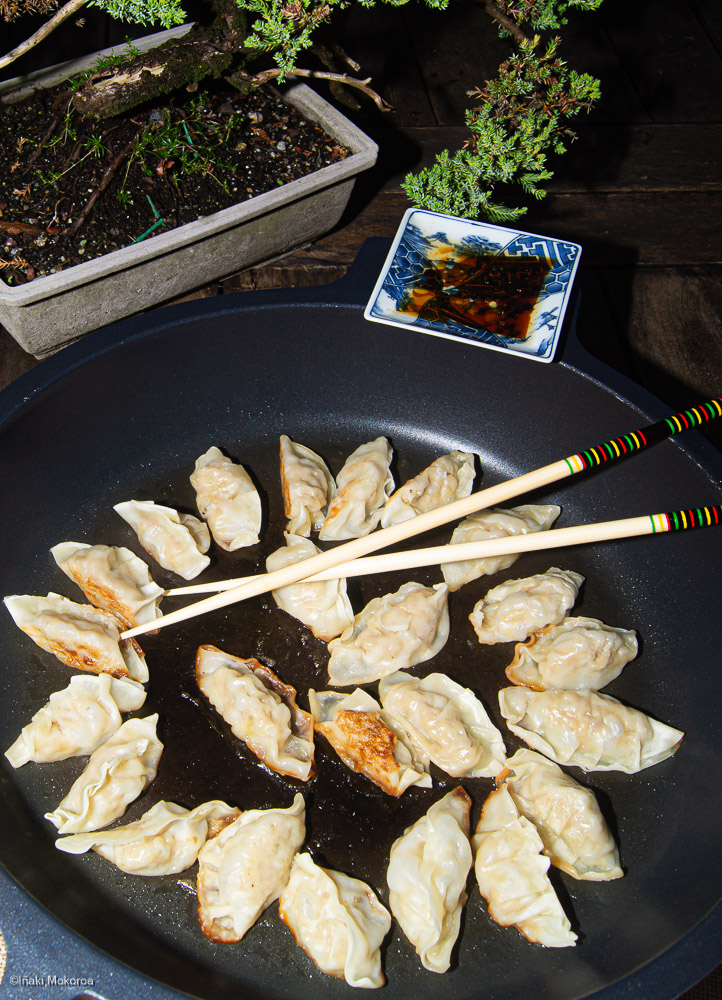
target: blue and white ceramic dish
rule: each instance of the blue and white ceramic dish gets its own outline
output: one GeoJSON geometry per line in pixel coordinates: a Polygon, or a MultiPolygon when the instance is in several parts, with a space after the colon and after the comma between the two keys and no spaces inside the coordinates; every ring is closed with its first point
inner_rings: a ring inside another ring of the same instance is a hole
{"type": "Polygon", "coordinates": [[[511,352],[543,362],[553,360],[582,247],[570,242],[418,209],[407,210],[364,313],[366,319],[453,339],[499,351],[511,352]]]}

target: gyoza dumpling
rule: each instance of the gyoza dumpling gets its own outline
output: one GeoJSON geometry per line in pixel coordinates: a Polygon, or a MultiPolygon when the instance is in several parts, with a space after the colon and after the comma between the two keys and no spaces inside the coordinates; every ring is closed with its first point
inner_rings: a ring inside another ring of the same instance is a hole
{"type": "Polygon", "coordinates": [[[311,688],[308,693],[311,711],[315,720],[315,730],[325,736],[347,767],[366,776],[388,794],[398,798],[409,786],[431,787],[431,778],[423,766],[415,763],[407,745],[387,724],[380,705],[365,691],[358,689],[347,695],[331,691],[317,693],[311,688]]]}
{"type": "Polygon", "coordinates": [[[353,623],[340,636],[329,643],[329,682],[336,687],[368,683],[401,669],[407,669],[436,655],[446,643],[449,634],[448,591],[445,584],[438,584],[431,588],[412,581],[403,585],[397,592],[373,599],[355,618],[353,623]]]}
{"type": "Polygon", "coordinates": [[[51,821],[62,834],[89,832],[102,829],[124,814],[126,809],[155,778],[163,746],[156,734],[158,714],[142,719],[135,718],[127,721],[91,755],[86,767],[54,812],[45,814],[45,818],[51,821]]]}
{"type": "MultiPolygon", "coordinates": [[[[354,622],[354,615],[347,593],[345,578],[316,582],[304,581],[275,590],[272,594],[277,606],[309,627],[315,636],[328,641],[338,636],[354,622]]],[[[291,534],[285,534],[286,544],[272,553],[266,560],[266,571],[270,572],[297,563],[322,551],[310,539],[291,534]]]]}
{"type": "MultiPolygon", "coordinates": [[[[513,508],[492,508],[473,514],[461,521],[451,534],[451,544],[481,541],[489,539],[518,536],[551,528],[561,512],[561,507],[554,505],[521,505],[513,508]]],[[[519,557],[519,553],[444,564],[440,567],[451,592],[484,575],[492,575],[513,565],[519,557]]]]}
{"type": "Polygon", "coordinates": [[[525,578],[510,580],[491,589],[482,600],[478,601],[469,617],[480,643],[485,644],[524,640],[533,633],[547,626],[560,623],[576,600],[584,577],[577,573],[552,567],[546,572],[525,578]]]}
{"type": "Polygon", "coordinates": [[[432,673],[421,679],[400,671],[380,680],[379,695],[390,724],[410,747],[415,759],[428,768],[430,760],[452,777],[496,777],[505,767],[506,753],[501,734],[491,721],[483,705],[470,689],[464,687],[443,673],[432,673]]]}
{"type": "Polygon", "coordinates": [[[231,728],[234,734],[271,770],[305,781],[315,774],[313,735],[313,716],[297,707],[295,688],[283,683],[272,670],[253,658],[245,660],[227,653],[210,644],[198,648],[195,670],[199,688],[231,728]]]}
{"type": "Polygon", "coordinates": [[[414,946],[424,967],[430,971],[442,973],[449,969],[452,950],[458,935],[462,910],[467,898],[465,885],[472,862],[472,852],[469,840],[469,814],[472,800],[460,785],[436,803],[392,845],[387,877],[390,907],[406,936],[414,946]]]}
{"type": "Polygon", "coordinates": [[[90,605],[78,604],[56,594],[50,593],[46,597],[26,595],[13,595],[4,599],[7,608],[16,623],[37,645],[56,656],[60,661],[73,668],[94,673],[106,672],[116,677],[129,677],[134,680],[144,682],[148,680],[148,671],[143,652],[134,640],[121,640],[117,617],[90,605]]]}
{"type": "Polygon", "coordinates": [[[305,840],[305,805],[303,797],[299,792],[290,807],[246,810],[217,836],[207,842],[200,851],[197,881],[198,913],[202,931],[210,940],[221,943],[239,942],[266,908],[279,896],[289,880],[293,858],[305,840]]]}
{"type": "Polygon", "coordinates": [[[626,664],[637,655],[638,647],[636,634],[630,630],[609,626],[597,619],[582,617],[567,617],[559,624],[547,627],[532,636],[528,642],[516,645],[514,659],[506,669],[507,678],[514,683],[538,690],[551,688],[569,690],[587,689],[599,690],[619,676],[626,664]]]}
{"type": "Polygon", "coordinates": [[[591,691],[534,691],[520,686],[499,690],[500,708],[510,730],[530,746],[558,763],[577,766],[586,771],[616,770],[633,773],[653,765],[673,755],[681,744],[684,733],[660,722],[635,709],[628,707],[610,696],[591,691]]]}
{"type": "Polygon", "coordinates": [[[143,549],[164,568],[189,581],[209,566],[210,560],[204,553],[210,548],[210,533],[207,525],[192,515],[178,512],[174,509],[159,505],[152,501],[131,500],[114,505],[114,510],[133,528],[143,549]]]}
{"type": "Polygon", "coordinates": [[[506,785],[502,786],[487,797],[472,841],[475,854],[475,872],[481,893],[488,902],[490,916],[502,926],[515,926],[528,940],[549,947],[566,947],[575,945],[576,938],[548,877],[549,859],[542,854],[543,843],[534,825],[520,814],[506,785]]]}
{"type": "Polygon", "coordinates": [[[382,527],[387,527],[407,520],[421,513],[444,506],[451,502],[468,496],[472,488],[475,475],[473,454],[453,450],[451,453],[439,457],[420,473],[394,492],[385,504],[380,521],[382,527]]]}
{"type": "Polygon", "coordinates": [[[160,601],[164,592],[152,579],[147,564],[130,550],[122,547],[72,542],[64,542],[54,546],[50,551],[60,569],[79,586],[91,604],[116,616],[125,629],[145,624],[160,616],[160,601]]]}
{"type": "Polygon", "coordinates": [[[49,762],[92,753],[122,725],[121,712],[135,711],[141,708],[145,700],[145,690],[140,684],[128,679],[118,679],[104,673],[97,676],[78,675],[72,677],[67,688],[50,695],[48,702],[35,714],[5,755],[13,767],[17,768],[30,761],[49,762]]]}
{"type": "Polygon", "coordinates": [[[319,538],[323,540],[346,540],[367,535],[378,525],[383,507],[393,488],[393,478],[389,469],[393,451],[386,437],[379,437],[374,440],[360,446],[349,456],[337,477],[338,493],[330,503],[327,516],[320,531],[319,538]]]}
{"type": "Polygon", "coordinates": [[[381,969],[380,947],[391,926],[391,916],[368,885],[356,878],[316,865],[308,853],[296,854],[288,883],[281,894],[279,905],[280,916],[289,927],[296,941],[324,974],[344,979],[351,987],[376,988],[384,985],[385,978],[381,969]]]}
{"type": "Polygon", "coordinates": [[[285,514],[288,519],[286,531],[290,534],[308,537],[312,529],[318,531],[324,523],[329,503],[336,494],[335,482],[325,462],[308,447],[292,441],[287,435],[280,435],[280,463],[281,483],[285,514]]]}
{"type": "Polygon", "coordinates": [[[207,802],[191,810],[171,802],[160,801],[135,822],[106,831],[77,834],[55,840],[55,847],[69,854],[81,854],[91,849],[123,871],[131,875],[156,876],[180,873],[195,863],[199,852],[210,836],[239,816],[241,811],[217,800],[207,802]]]}
{"type": "Polygon", "coordinates": [[[207,522],[214,539],[224,550],[231,551],[258,543],[262,517],[260,496],[250,477],[242,465],[234,463],[213,445],[196,460],[194,472],[190,475],[190,481],[196,493],[198,510],[207,522]]]}
{"type": "Polygon", "coordinates": [[[534,751],[521,749],[508,760],[503,779],[519,812],[535,826],[544,846],[544,851],[553,865],[577,879],[589,881],[607,881],[623,876],[616,843],[592,790],[579,784],[556,764],[534,751]]]}

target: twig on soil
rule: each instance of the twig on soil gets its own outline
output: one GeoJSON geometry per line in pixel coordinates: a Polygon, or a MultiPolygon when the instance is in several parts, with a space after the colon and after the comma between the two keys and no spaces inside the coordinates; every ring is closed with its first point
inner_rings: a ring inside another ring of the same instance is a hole
{"type": "Polygon", "coordinates": [[[92,193],[81,211],[64,235],[65,239],[74,236],[84,224],[99,197],[108,186],[113,178],[118,167],[131,153],[136,143],[138,136],[135,137],[115,156],[105,171],[97,187],[92,193]]]}

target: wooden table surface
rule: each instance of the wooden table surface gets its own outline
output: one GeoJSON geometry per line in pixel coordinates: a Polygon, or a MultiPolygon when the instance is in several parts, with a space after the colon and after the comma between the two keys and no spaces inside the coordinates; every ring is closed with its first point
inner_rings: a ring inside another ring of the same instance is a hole
{"type": "MultiPolygon", "coordinates": [[[[601,77],[603,93],[601,105],[576,127],[580,137],[558,169],[545,200],[534,203],[520,225],[529,230],[582,243],[580,337],[588,350],[641,383],[676,410],[722,393],[722,247],[720,220],[722,197],[722,127],[719,96],[722,91],[722,5],[698,0],[606,0],[599,12],[573,16],[563,54],[571,66],[601,77]]],[[[505,48],[486,28],[486,13],[470,0],[456,0],[444,14],[418,6],[347,11],[341,25],[341,42],[396,110],[384,115],[369,106],[344,112],[380,143],[379,165],[358,181],[348,208],[337,229],[317,243],[193,292],[191,299],[240,290],[322,284],[343,276],[367,236],[393,236],[408,203],[398,184],[408,170],[432,161],[435,151],[464,142],[465,93],[494,73],[505,48]]],[[[0,327],[0,388],[36,364],[0,327]]],[[[685,1000],[722,1000],[722,966],[685,995],[685,1000]]],[[[721,449],[722,427],[712,425],[705,433],[721,449]]]]}

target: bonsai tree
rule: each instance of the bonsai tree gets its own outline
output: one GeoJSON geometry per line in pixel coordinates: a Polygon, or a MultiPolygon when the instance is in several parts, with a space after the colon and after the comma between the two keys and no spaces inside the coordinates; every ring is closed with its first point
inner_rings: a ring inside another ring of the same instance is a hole
{"type": "MultiPolygon", "coordinates": [[[[590,108],[599,95],[598,80],[569,68],[559,55],[560,39],[556,33],[565,25],[569,8],[594,10],[602,0],[481,0],[497,32],[510,43],[511,51],[494,78],[470,93],[472,104],[465,117],[470,135],[462,150],[442,152],[433,166],[405,179],[404,188],[411,201],[419,207],[498,222],[511,221],[526,211],[526,207],[502,205],[493,193],[496,185],[518,184],[526,195],[544,197],[543,183],[553,176],[547,161],[550,153],[561,154],[573,136],[567,120],[590,108]]],[[[386,105],[369,83],[347,71],[354,65],[340,49],[319,46],[316,35],[337,10],[346,8],[351,0],[206,0],[209,16],[196,22],[187,33],[144,55],[131,49],[128,59],[108,61],[74,85],[71,113],[103,120],[183,88],[193,89],[206,77],[223,77],[246,92],[272,79],[314,77],[363,91],[382,108],[386,105]],[[322,70],[302,65],[308,56],[321,57],[322,70]]],[[[88,4],[123,22],[170,27],[185,22],[181,0],[69,0],[57,10],[59,0],[0,0],[0,17],[10,21],[30,13],[48,15],[40,30],[0,58],[0,68],[5,68],[88,4]]],[[[424,0],[430,6],[444,9],[451,0],[424,0]]],[[[359,0],[366,7],[375,0],[359,0]]]]}

